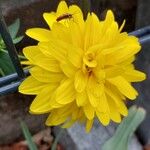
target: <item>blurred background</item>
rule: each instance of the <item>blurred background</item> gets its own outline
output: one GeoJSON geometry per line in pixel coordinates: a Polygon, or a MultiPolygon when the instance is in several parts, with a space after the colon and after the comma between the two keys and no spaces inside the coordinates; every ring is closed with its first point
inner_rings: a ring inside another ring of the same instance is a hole
{"type": "MultiPolygon", "coordinates": [[[[77,4],[82,9],[85,14],[90,10],[96,13],[100,19],[104,19],[106,13],[109,8],[114,12],[117,22],[121,25],[124,19],[126,20],[124,31],[130,32],[143,27],[150,25],[150,0],[90,0],[65,0],[69,4],[77,4]]],[[[45,116],[33,116],[28,113],[28,107],[31,101],[32,97],[23,96],[17,93],[9,95],[0,97],[0,119],[1,117],[0,126],[0,145],[11,143],[22,137],[22,133],[18,121],[19,118],[23,119],[28,125],[32,133],[36,133],[41,130],[45,129],[43,121],[45,118],[45,116]]],[[[35,44],[35,42],[24,35],[26,29],[33,27],[43,27],[48,28],[42,16],[43,12],[55,11],[60,0],[0,0],[0,6],[6,22],[9,26],[15,19],[19,18],[21,23],[18,35],[23,35],[25,36],[21,42],[15,45],[19,53],[21,52],[23,47],[35,44]]],[[[141,106],[142,106],[146,109],[147,113],[146,119],[139,128],[137,132],[137,138],[141,146],[150,144],[150,87],[150,42],[142,45],[142,51],[138,55],[136,62],[136,68],[143,71],[147,74],[147,80],[139,84],[134,84],[140,93],[136,103],[141,106]]],[[[52,133],[55,137],[55,132],[52,128],[52,133]]],[[[129,105],[136,104],[132,101],[129,105]]],[[[67,134],[71,134],[69,129],[67,134]]]]}

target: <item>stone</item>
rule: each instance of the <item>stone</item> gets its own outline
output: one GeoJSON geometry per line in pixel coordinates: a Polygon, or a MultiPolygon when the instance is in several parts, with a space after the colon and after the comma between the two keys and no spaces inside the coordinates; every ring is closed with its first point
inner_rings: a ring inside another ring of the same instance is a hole
{"type": "Polygon", "coordinates": [[[143,148],[141,144],[138,140],[136,136],[134,135],[129,143],[129,145],[128,150],[143,150],[143,148]]]}
{"type": "MultiPolygon", "coordinates": [[[[142,50],[138,56],[137,59],[136,64],[137,68],[138,68],[146,73],[147,77],[147,79],[143,82],[138,85],[137,88],[139,92],[139,96],[137,102],[138,105],[144,107],[147,113],[146,118],[142,124],[140,126],[137,132],[139,138],[144,145],[149,144],[150,144],[150,129],[149,131],[150,123],[150,94],[149,90],[150,80],[150,60],[149,55],[150,57],[150,50],[149,52],[150,46],[150,41],[149,41],[143,45],[142,46],[142,50]]],[[[150,25],[150,10],[149,12],[150,1],[148,0],[138,0],[136,20],[136,27],[137,29],[140,28],[150,25]]],[[[150,37],[150,34],[149,35],[150,37]]]]}
{"type": "Polygon", "coordinates": [[[137,69],[141,71],[145,72],[147,77],[146,80],[138,84],[136,84],[136,87],[139,93],[139,95],[136,101],[136,104],[139,106],[143,107],[146,111],[146,117],[145,119],[139,127],[137,131],[137,133],[141,142],[145,145],[146,144],[150,144],[150,129],[149,131],[150,123],[150,94],[149,90],[150,80],[150,60],[149,55],[150,57],[150,50],[149,52],[150,46],[150,42],[149,42],[142,45],[142,49],[140,53],[138,55],[136,59],[136,64],[135,64],[137,69]]]}
{"type": "Polygon", "coordinates": [[[149,20],[150,16],[150,12],[149,9],[150,5],[150,1],[148,0],[143,0],[145,1],[141,0],[138,0],[137,10],[136,21],[136,28],[139,28],[150,25],[150,18],[149,20]]]}
{"type": "Polygon", "coordinates": [[[29,114],[28,109],[29,111],[29,104],[31,103],[31,99],[33,99],[33,97],[24,96],[18,93],[14,93],[16,94],[12,94],[5,96],[0,96],[0,144],[8,144],[13,142],[22,137],[23,139],[23,134],[20,125],[20,120],[23,120],[27,125],[32,134],[33,134],[45,128],[44,122],[46,118],[45,117],[47,116],[40,115],[37,116],[29,114]]]}
{"type": "MultiPolygon", "coordinates": [[[[101,150],[103,145],[105,141],[109,139],[114,133],[116,128],[116,124],[112,124],[106,127],[100,125],[98,121],[95,121],[94,125],[90,133],[86,133],[85,131],[85,127],[81,125],[77,124],[73,125],[74,126],[68,129],[64,129],[65,131],[62,135],[59,142],[62,144],[65,149],[66,150],[101,150]]],[[[142,150],[142,147],[135,136],[133,136],[133,137],[130,144],[129,145],[129,149],[127,150],[142,150]]],[[[62,129],[58,127],[54,127],[54,133],[56,137],[62,129]]]]}

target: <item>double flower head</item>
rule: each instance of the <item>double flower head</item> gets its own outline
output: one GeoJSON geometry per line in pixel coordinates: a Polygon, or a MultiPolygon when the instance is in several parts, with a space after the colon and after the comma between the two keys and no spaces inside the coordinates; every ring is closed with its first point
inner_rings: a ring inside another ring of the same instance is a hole
{"type": "Polygon", "coordinates": [[[43,15],[45,20],[49,26],[49,29],[38,28],[34,28],[27,30],[26,34],[32,38],[38,41],[37,45],[24,48],[23,53],[28,60],[22,63],[31,66],[30,72],[30,76],[25,79],[19,87],[19,91],[24,94],[32,95],[36,95],[36,96],[30,107],[30,112],[34,114],[42,114],[49,113],[49,117],[47,118],[46,123],[49,126],[61,125],[64,127],[69,127],[76,122],[84,123],[87,131],[90,131],[94,120],[96,118],[104,125],[108,125],[111,120],[118,123],[121,122],[121,116],[125,116],[129,113],[125,104],[126,98],[132,100],[136,99],[138,92],[132,87],[131,83],[141,81],[145,79],[145,74],[139,71],[135,70],[133,63],[135,59],[135,55],[140,51],[141,47],[136,37],[130,36],[125,32],[121,32],[124,25],[124,22],[120,28],[114,18],[113,12],[109,10],[104,21],[100,21],[94,13],[88,13],[86,20],[84,20],[82,12],[78,6],[72,5],[68,7],[65,1],[61,1],[59,4],[56,12],[46,13],[43,15]]]}

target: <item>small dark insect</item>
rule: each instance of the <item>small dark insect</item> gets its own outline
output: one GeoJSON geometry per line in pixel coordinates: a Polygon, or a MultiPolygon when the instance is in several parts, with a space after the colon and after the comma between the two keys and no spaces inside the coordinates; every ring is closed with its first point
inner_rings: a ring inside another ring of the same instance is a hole
{"type": "Polygon", "coordinates": [[[58,22],[65,19],[69,19],[73,18],[73,15],[68,13],[62,15],[58,17],[57,17],[56,21],[58,22]]]}

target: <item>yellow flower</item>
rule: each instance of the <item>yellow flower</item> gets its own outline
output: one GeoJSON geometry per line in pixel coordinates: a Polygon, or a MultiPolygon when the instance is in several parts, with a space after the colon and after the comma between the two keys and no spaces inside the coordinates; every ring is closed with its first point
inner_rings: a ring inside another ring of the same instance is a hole
{"type": "Polygon", "coordinates": [[[54,12],[48,13],[44,13],[43,16],[45,20],[51,29],[52,27],[55,22],[59,22],[66,26],[67,26],[70,20],[74,21],[74,22],[78,23],[78,20],[81,20],[83,17],[82,12],[78,6],[74,5],[71,5],[68,9],[68,7],[65,1],[61,1],[58,6],[56,13],[54,12]],[[68,17],[68,18],[65,17],[69,16],[68,17]],[[65,18],[67,19],[62,19],[65,18]]]}
{"type": "Polygon", "coordinates": [[[85,22],[81,13],[78,14],[78,18],[76,21],[68,19],[67,24],[56,21],[57,17],[61,16],[73,7],[77,9],[79,13],[81,10],[76,6],[70,6],[69,9],[64,1],[59,4],[59,5],[56,13],[44,14],[44,16],[51,29],[51,30],[35,28],[27,30],[27,34],[31,37],[39,41],[38,45],[26,47],[23,51],[30,64],[33,66],[30,70],[30,76],[25,79],[19,88],[19,92],[30,95],[37,95],[30,107],[30,112],[34,114],[38,114],[51,113],[45,123],[50,126],[61,125],[64,127],[69,127],[76,122],[85,123],[87,132],[91,129],[94,119],[98,118],[103,125],[108,125],[111,120],[118,123],[121,122],[121,115],[126,116],[128,112],[125,103],[126,98],[133,100],[137,97],[138,93],[131,85],[132,82],[138,82],[145,79],[145,74],[134,69],[133,61],[135,60],[135,56],[140,50],[140,45],[137,38],[133,36],[129,36],[125,31],[121,33],[124,23],[119,29],[117,23],[115,22],[113,13],[109,10],[104,21],[100,21],[94,13],[89,13],[85,22]],[[55,19],[50,20],[53,15],[55,19]]]}

